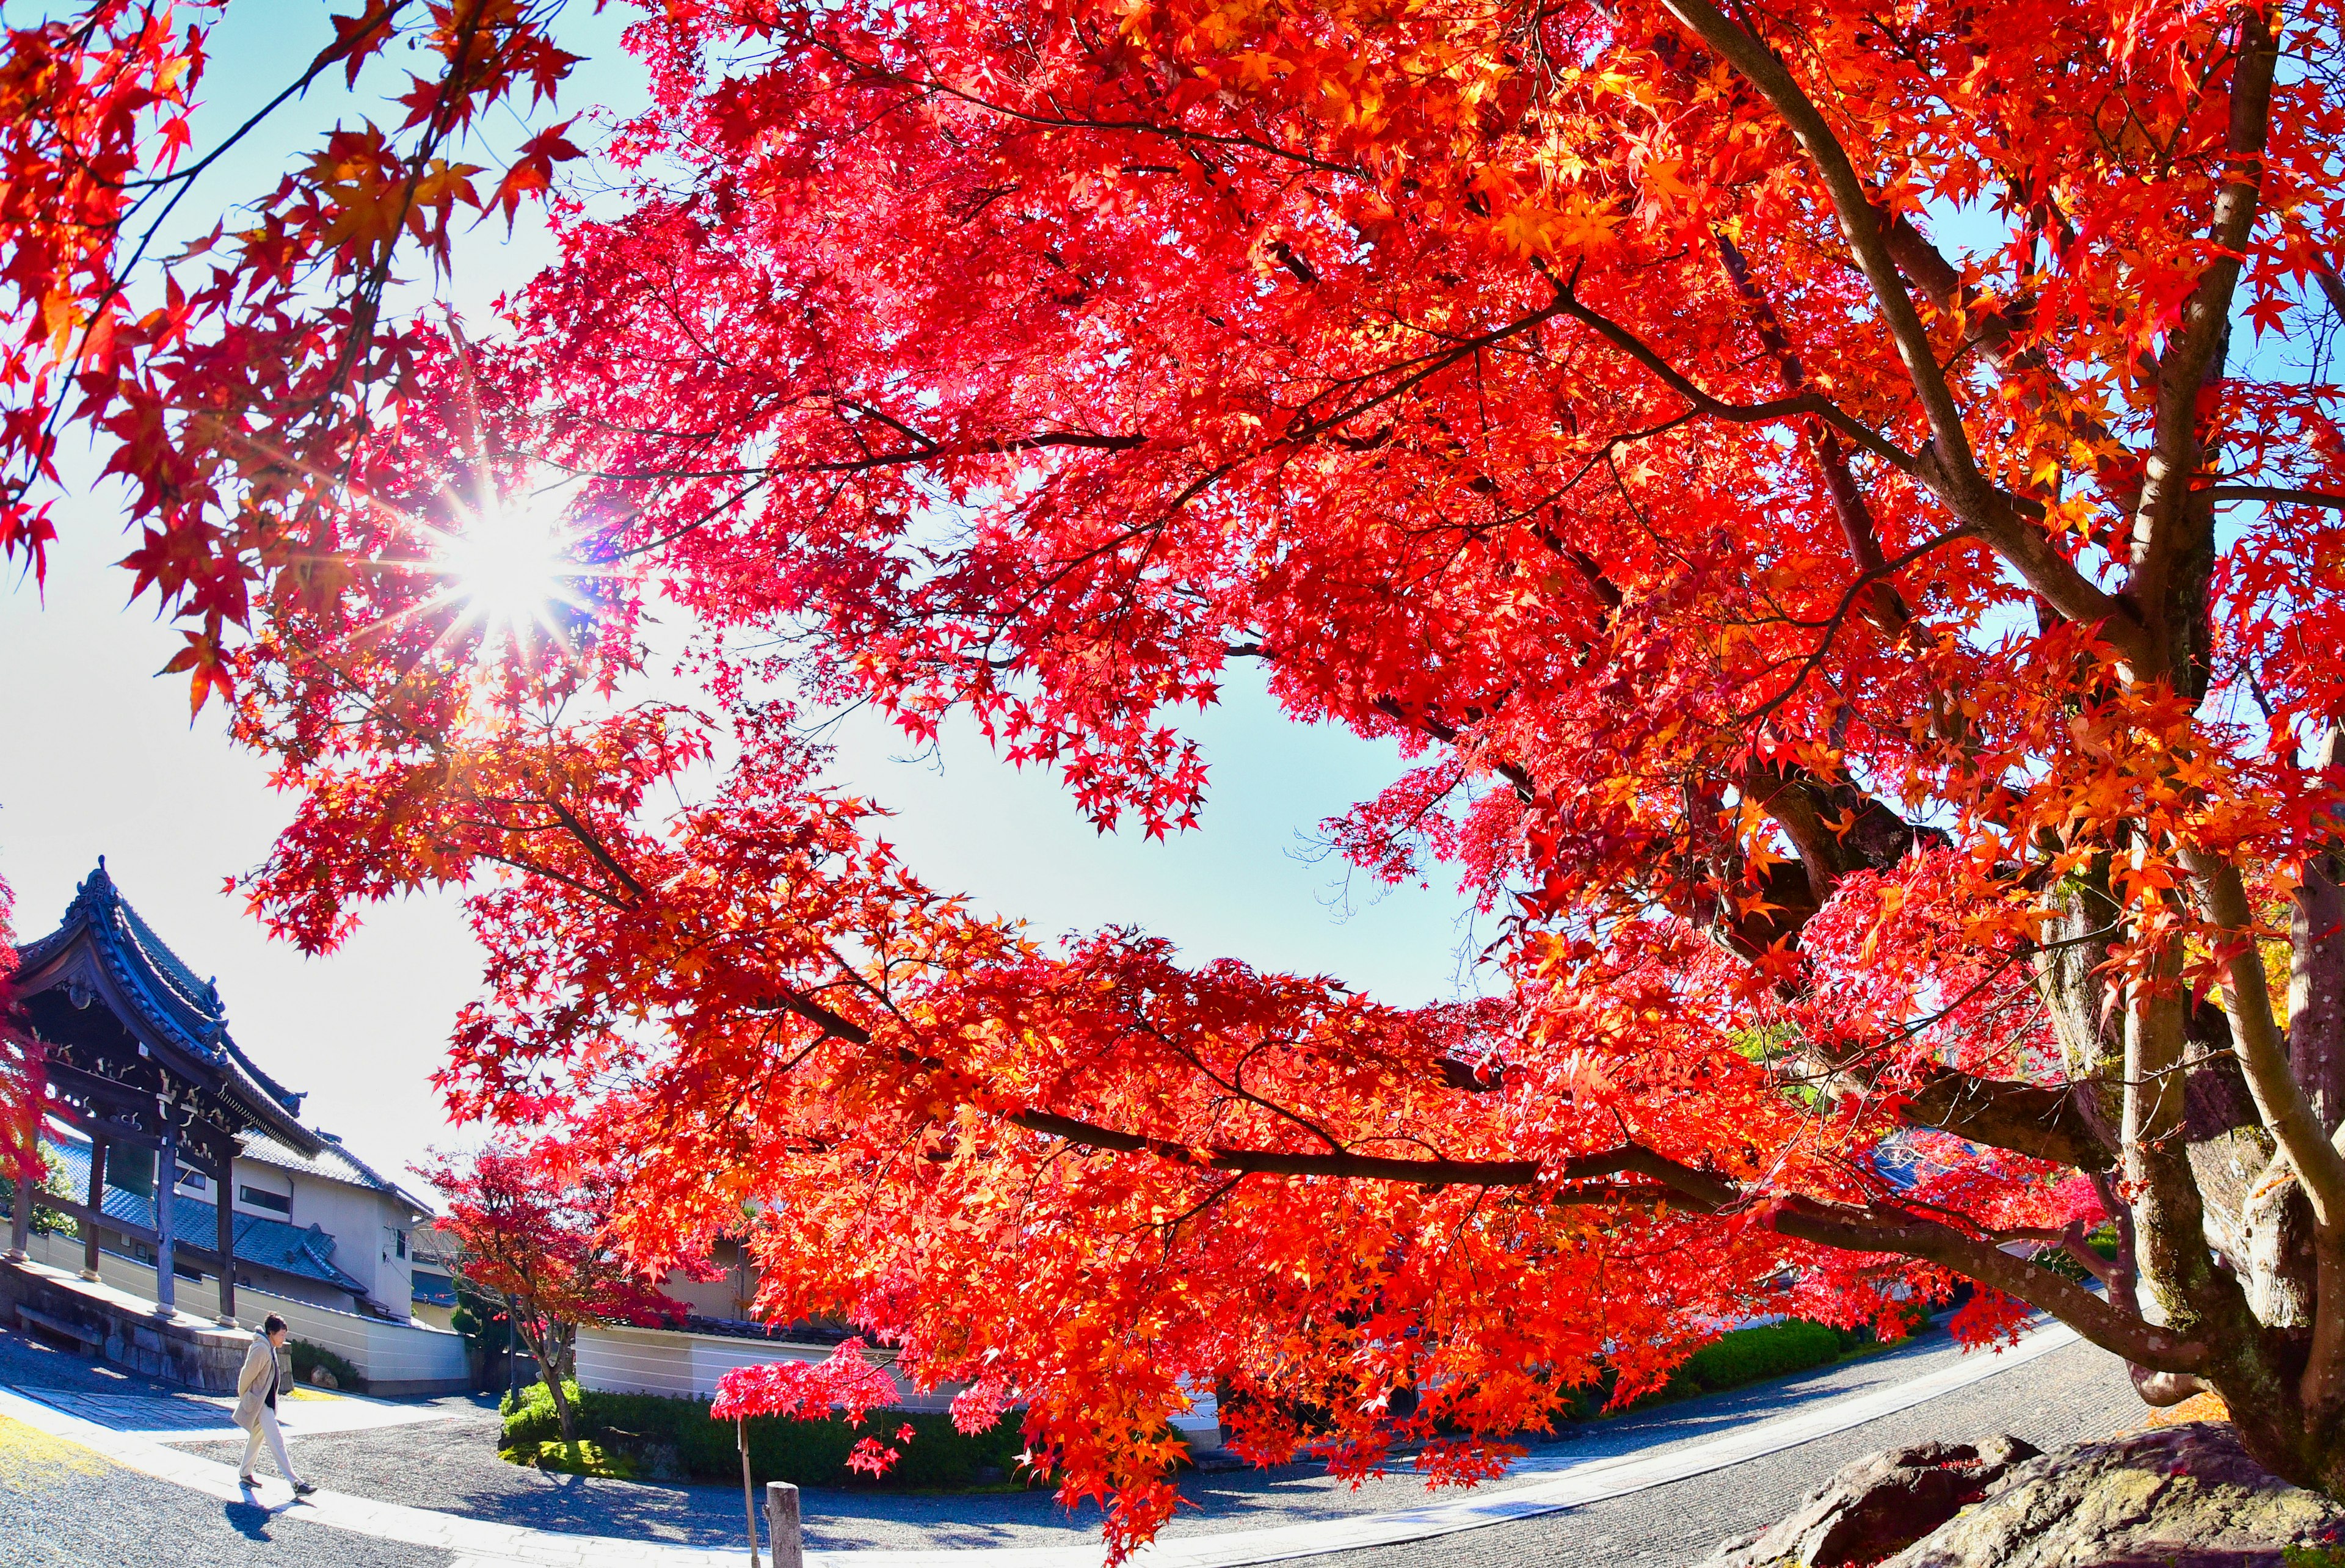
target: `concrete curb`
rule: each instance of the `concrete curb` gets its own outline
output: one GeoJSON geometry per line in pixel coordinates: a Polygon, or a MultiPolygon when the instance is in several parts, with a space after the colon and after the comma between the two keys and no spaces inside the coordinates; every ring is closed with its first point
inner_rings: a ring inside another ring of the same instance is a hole
{"type": "MultiPolygon", "coordinates": [[[[2027,1363],[2077,1341],[2075,1330],[2055,1325],[2036,1330],[2010,1350],[1979,1354],[1902,1384],[1833,1401],[1661,1453],[1576,1461],[1567,1455],[1536,1456],[1518,1463],[1508,1475],[1545,1477],[1507,1489],[1385,1512],[1161,1540],[1132,1557],[1134,1568],[1232,1568],[1423,1540],[1533,1518],[1724,1469],[1892,1415],[2027,1363]]],[[[737,1568],[746,1550],[668,1546],[636,1540],[539,1531],[322,1491],[303,1501],[278,1501],[268,1507],[365,1536],[449,1551],[457,1568],[737,1568]]],[[[0,1414],[87,1448],[122,1466],[232,1503],[252,1503],[287,1490],[276,1480],[249,1496],[228,1468],[136,1435],[117,1432],[1,1388],[0,1414]]],[[[1102,1546],[1091,1540],[1078,1544],[1021,1547],[809,1551],[806,1560],[818,1568],[1101,1568],[1102,1546]]]]}

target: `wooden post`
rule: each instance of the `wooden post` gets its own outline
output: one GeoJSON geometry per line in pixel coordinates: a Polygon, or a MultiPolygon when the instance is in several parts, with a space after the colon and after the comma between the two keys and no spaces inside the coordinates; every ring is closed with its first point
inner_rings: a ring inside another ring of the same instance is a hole
{"type": "Polygon", "coordinates": [[[804,1568],[799,1494],[796,1484],[771,1481],[766,1487],[767,1526],[772,1568],[804,1568]]]}
{"type": "MultiPolygon", "coordinates": [[[[22,1262],[27,1259],[33,1212],[33,1193],[38,1176],[28,1179],[20,1171],[14,1184],[11,1243],[7,1256],[8,1261],[22,1262]]],[[[34,1168],[36,1173],[42,1168],[36,1146],[34,1168]]]]}
{"type": "Polygon", "coordinates": [[[233,1185],[234,1158],[232,1153],[221,1157],[216,1168],[217,1249],[218,1258],[217,1323],[221,1327],[237,1328],[235,1306],[235,1278],[233,1185]]]}
{"type": "MultiPolygon", "coordinates": [[[[740,1454],[744,1490],[745,1516],[746,1522],[751,1568],[760,1568],[757,1522],[754,1489],[751,1477],[750,1460],[746,1439],[746,1418],[736,1418],[736,1445],[740,1454]]],[[[777,1544],[777,1563],[779,1548],[777,1544]]]]}
{"type": "MultiPolygon", "coordinates": [[[[108,1145],[104,1138],[92,1134],[89,1179],[86,1204],[92,1216],[103,1213],[108,1145]]],[[[93,1219],[81,1220],[84,1246],[84,1258],[81,1276],[85,1280],[96,1281],[99,1278],[99,1249],[98,1227],[93,1219]]]]}
{"type": "Polygon", "coordinates": [[[155,1313],[165,1318],[176,1313],[176,1282],[172,1199],[178,1178],[175,1140],[167,1135],[157,1150],[154,1207],[155,1227],[157,1237],[156,1250],[157,1290],[155,1313]]]}

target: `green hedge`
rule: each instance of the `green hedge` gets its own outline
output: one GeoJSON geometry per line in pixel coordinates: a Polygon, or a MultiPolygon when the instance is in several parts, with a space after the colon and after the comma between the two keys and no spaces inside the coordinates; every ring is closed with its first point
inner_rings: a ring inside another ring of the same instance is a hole
{"type": "MultiPolygon", "coordinates": [[[[982,1434],[962,1435],[942,1413],[876,1411],[858,1428],[836,1416],[817,1422],[759,1417],[746,1423],[754,1481],[782,1481],[805,1486],[954,1490],[1013,1479],[1024,1443],[1014,1414],[982,1434]],[[846,1468],[847,1456],[857,1442],[868,1435],[900,1451],[898,1462],[878,1481],[846,1468]],[[915,1430],[911,1442],[897,1443],[894,1433],[907,1422],[915,1430]]],[[[578,1390],[569,1383],[581,1437],[641,1475],[738,1482],[741,1470],[734,1422],[712,1420],[706,1401],[578,1390]]],[[[508,1399],[501,1446],[523,1462],[539,1462],[543,1445],[560,1438],[559,1420],[547,1388],[540,1381],[525,1386],[517,1407],[508,1399]]]]}
{"type": "Polygon", "coordinates": [[[1662,1397],[1684,1397],[1731,1389],[1830,1364],[1872,1340],[1869,1332],[1836,1330],[1820,1323],[1793,1319],[1773,1324],[1729,1331],[1694,1352],[1672,1372],[1662,1397]]]}
{"type": "MultiPolygon", "coordinates": [[[[1729,1331],[1690,1355],[1663,1385],[1633,1402],[1630,1409],[1639,1409],[1736,1388],[1827,1365],[1874,1345],[1878,1340],[1870,1329],[1842,1330],[1793,1318],[1773,1324],[1729,1331]]],[[[1599,1417],[1610,1401],[1616,1381],[1610,1373],[1574,1392],[1568,1419],[1584,1421],[1599,1417]]],[[[1908,1334],[1927,1323],[1927,1312],[1916,1310],[1909,1314],[1908,1334]]]]}

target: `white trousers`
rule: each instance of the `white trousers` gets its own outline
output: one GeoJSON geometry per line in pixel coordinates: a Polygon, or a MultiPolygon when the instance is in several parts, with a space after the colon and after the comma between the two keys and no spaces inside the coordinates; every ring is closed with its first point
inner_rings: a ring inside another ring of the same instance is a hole
{"type": "Polygon", "coordinates": [[[280,1473],[289,1482],[298,1482],[299,1479],[292,1467],[275,1411],[264,1404],[259,1411],[259,1420],[249,1432],[239,1472],[241,1476],[250,1476],[264,1437],[280,1473]]]}

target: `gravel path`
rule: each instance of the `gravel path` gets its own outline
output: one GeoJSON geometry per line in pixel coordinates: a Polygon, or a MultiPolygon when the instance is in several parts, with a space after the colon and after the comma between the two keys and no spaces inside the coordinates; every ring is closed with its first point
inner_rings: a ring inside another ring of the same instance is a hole
{"type": "Polygon", "coordinates": [[[1588,1505],[1557,1515],[1403,1545],[1296,1560],[1294,1568],[1682,1568],[1700,1562],[1726,1536],[1763,1526],[1787,1514],[1804,1492],[1842,1463],[1888,1447],[1927,1440],[1968,1441],[2007,1431],[2047,1449],[2099,1438],[2137,1422],[2144,1412],[2118,1361],[2090,1345],[2077,1342],[2004,1376],[1995,1377],[1890,1417],[1711,1474],[1588,1505]]]}
{"type": "MultiPolygon", "coordinates": [[[[1341,1558],[1345,1568],[1397,1568],[1403,1563],[1618,1562],[1671,1565],[1694,1561],[1721,1536],[1779,1518],[1801,1493],[1842,1460],[1922,1434],[1967,1439],[2009,1429],[2046,1446],[2106,1434],[2138,1408],[2120,1369],[2106,1354],[2079,1344],[1893,1417],[1724,1472],[1536,1521],[1341,1558]]],[[[533,1528],[701,1545],[729,1545],[740,1532],[740,1492],[730,1486],[646,1485],[550,1474],[506,1463],[495,1455],[496,1415],[487,1399],[437,1401],[454,1415],[448,1422],[299,1440],[295,1460],[312,1479],[334,1491],[533,1528]]],[[[1898,1383],[1958,1361],[1962,1353],[1936,1330],[1904,1347],[1790,1379],[1572,1430],[1569,1439],[1534,1449],[1534,1469],[1485,1489],[1497,1491],[1539,1480],[1556,1463],[1629,1452],[1658,1453],[1802,1406],[1898,1383]]],[[[930,1496],[812,1490],[804,1496],[808,1546],[827,1549],[1068,1544],[1097,1534],[1098,1512],[1063,1511],[1047,1492],[930,1496]]],[[[1191,1475],[1183,1491],[1194,1504],[1166,1530],[1170,1536],[1215,1533],[1415,1506],[1428,1493],[1408,1471],[1352,1486],[1311,1465],[1272,1471],[1191,1475]]],[[[239,1445],[192,1442],[187,1451],[232,1462],[239,1445]]]]}
{"type": "MultiPolygon", "coordinates": [[[[160,1480],[117,1467],[85,1449],[0,1416],[0,1563],[10,1568],[444,1568],[451,1559],[445,1552],[374,1541],[249,1504],[225,1504],[160,1480]]],[[[177,1390],[31,1342],[14,1332],[0,1331],[0,1383],[34,1388],[65,1388],[96,1393],[173,1395],[177,1390]]]]}

